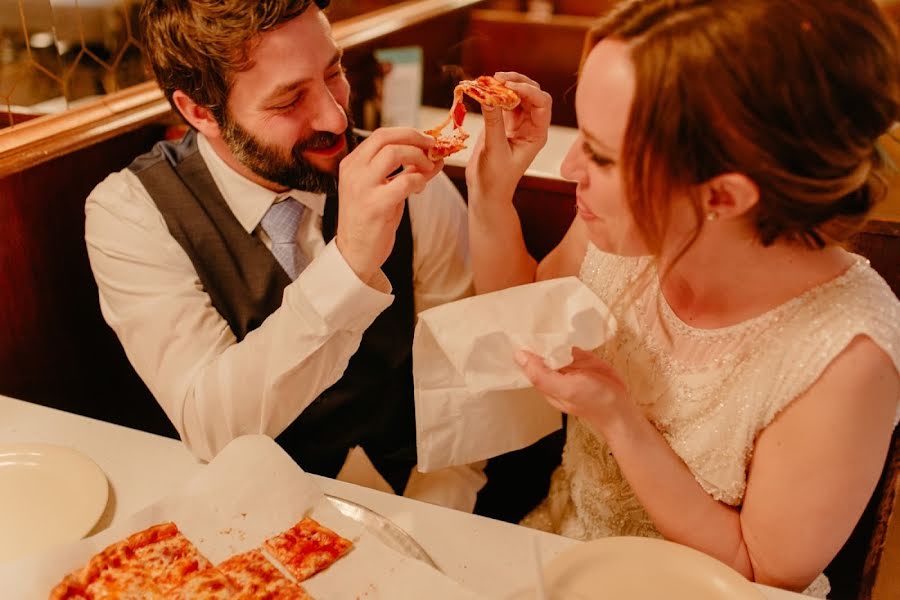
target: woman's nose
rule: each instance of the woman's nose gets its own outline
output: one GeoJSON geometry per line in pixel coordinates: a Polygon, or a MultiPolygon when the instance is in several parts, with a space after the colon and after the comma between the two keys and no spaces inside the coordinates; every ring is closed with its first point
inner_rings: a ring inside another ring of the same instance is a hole
{"type": "Polygon", "coordinates": [[[581,141],[576,139],[566,154],[560,166],[560,173],[563,178],[574,181],[579,182],[584,173],[584,165],[583,154],[581,150],[581,141]]]}

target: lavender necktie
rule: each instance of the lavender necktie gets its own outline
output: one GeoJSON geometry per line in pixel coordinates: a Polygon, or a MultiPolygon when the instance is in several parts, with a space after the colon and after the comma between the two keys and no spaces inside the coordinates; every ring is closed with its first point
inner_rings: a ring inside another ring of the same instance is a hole
{"type": "Polygon", "coordinates": [[[306,207],[291,197],[288,197],[280,201],[273,203],[262,219],[261,226],[271,240],[271,252],[292,280],[295,280],[300,273],[307,266],[308,261],[296,242],[296,232],[306,207]]]}

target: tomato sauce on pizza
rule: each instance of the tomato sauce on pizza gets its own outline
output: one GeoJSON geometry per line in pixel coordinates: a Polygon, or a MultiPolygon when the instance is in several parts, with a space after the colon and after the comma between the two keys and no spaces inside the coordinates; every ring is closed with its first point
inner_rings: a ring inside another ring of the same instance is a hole
{"type": "Polygon", "coordinates": [[[352,548],[353,543],[308,517],[306,517],[289,529],[265,541],[264,545],[287,569],[298,581],[302,581],[328,567],[352,548]]]}
{"type": "Polygon", "coordinates": [[[461,129],[467,112],[462,96],[467,95],[485,106],[501,108],[507,110],[511,110],[517,107],[521,101],[518,94],[503,83],[491,76],[481,76],[473,80],[466,80],[459,83],[454,90],[454,96],[453,103],[447,117],[442,123],[425,132],[435,138],[436,142],[429,153],[429,158],[434,161],[440,160],[466,148],[465,141],[470,136],[461,129]],[[453,128],[449,134],[444,134],[443,130],[452,122],[453,128]]]}
{"type": "Polygon", "coordinates": [[[93,556],[84,567],[67,575],[50,593],[50,600],[140,599],[193,600],[248,600],[259,598],[286,600],[313,600],[303,588],[289,577],[302,581],[327,568],[352,549],[354,543],[308,517],[283,532],[266,540],[264,546],[272,556],[268,556],[259,548],[233,556],[216,566],[212,565],[174,523],[163,523],[147,528],[108,546],[93,556]],[[289,576],[282,572],[275,561],[280,562],[289,576]]]}

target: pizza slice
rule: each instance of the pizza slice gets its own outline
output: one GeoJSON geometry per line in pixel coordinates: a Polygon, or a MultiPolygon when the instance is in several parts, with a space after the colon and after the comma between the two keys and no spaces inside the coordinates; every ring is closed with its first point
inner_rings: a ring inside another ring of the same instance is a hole
{"type": "Polygon", "coordinates": [[[511,110],[517,107],[521,101],[518,94],[503,83],[491,76],[481,76],[473,80],[466,80],[461,82],[455,87],[453,103],[446,119],[440,124],[425,132],[437,141],[429,152],[429,159],[435,161],[443,159],[465,148],[465,140],[470,136],[461,129],[467,113],[463,99],[463,95],[468,95],[484,106],[497,107],[507,110],[511,110]],[[444,134],[443,130],[452,122],[453,128],[449,134],[444,134]]]}
{"type": "Polygon", "coordinates": [[[265,541],[264,545],[286,568],[298,581],[302,581],[327,568],[352,548],[353,543],[308,517],[305,517],[291,528],[265,541]]]}
{"type": "Polygon", "coordinates": [[[108,546],[93,556],[83,568],[66,576],[51,593],[51,598],[158,598],[178,589],[195,573],[209,568],[211,564],[179,530],[173,522],[155,525],[108,546]]]}
{"type": "Polygon", "coordinates": [[[520,97],[515,91],[509,88],[502,82],[490,76],[481,76],[473,80],[462,81],[459,85],[464,93],[477,101],[482,105],[510,110],[516,109],[520,102],[520,97]]]}
{"type": "Polygon", "coordinates": [[[434,162],[441,160],[449,156],[466,148],[466,141],[469,136],[462,128],[454,129],[449,135],[440,135],[435,136],[435,144],[429,149],[428,158],[434,162]]]}
{"type": "Polygon", "coordinates": [[[227,600],[235,598],[239,590],[225,574],[215,567],[209,567],[193,574],[176,590],[171,593],[172,600],[227,600]]]}
{"type": "Polygon", "coordinates": [[[112,569],[106,570],[101,573],[85,587],[86,597],[92,599],[143,600],[162,600],[170,597],[163,588],[156,584],[151,574],[136,564],[130,564],[118,569],[112,569]]]}
{"type": "Polygon", "coordinates": [[[271,600],[312,600],[303,588],[286,577],[258,550],[253,550],[245,553],[233,556],[218,565],[218,570],[224,574],[239,592],[235,599],[246,600],[257,598],[263,598],[271,600]]]}
{"type": "Polygon", "coordinates": [[[150,573],[156,583],[165,591],[180,587],[192,576],[213,566],[199,551],[177,528],[174,523],[166,523],[131,536],[129,542],[134,552],[135,560],[150,573]]]}
{"type": "Polygon", "coordinates": [[[64,579],[52,589],[48,600],[90,600],[87,594],[85,587],[78,576],[78,572],[66,575],[64,579]]]}

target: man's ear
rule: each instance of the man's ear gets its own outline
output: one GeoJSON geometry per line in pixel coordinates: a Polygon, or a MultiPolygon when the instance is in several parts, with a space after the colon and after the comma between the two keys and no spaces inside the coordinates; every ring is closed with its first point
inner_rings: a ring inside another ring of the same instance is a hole
{"type": "Polygon", "coordinates": [[[173,94],[173,102],[181,114],[188,122],[192,126],[205,136],[214,139],[220,137],[220,130],[219,125],[209,109],[194,102],[187,94],[180,90],[176,90],[173,94]]]}
{"type": "Polygon", "coordinates": [[[703,185],[703,208],[708,220],[723,219],[730,219],[743,216],[759,202],[759,188],[753,180],[741,173],[726,173],[713,178],[703,185]]]}

